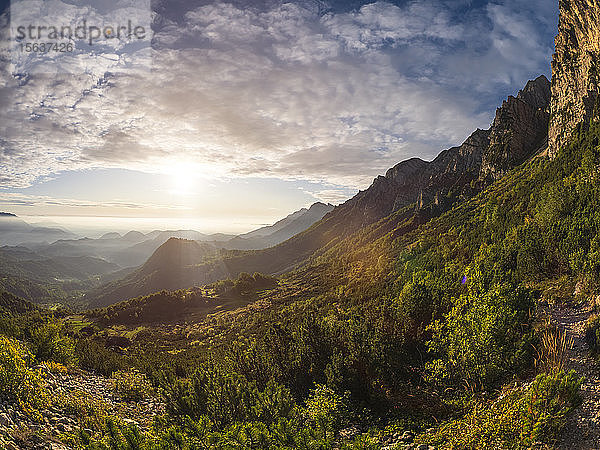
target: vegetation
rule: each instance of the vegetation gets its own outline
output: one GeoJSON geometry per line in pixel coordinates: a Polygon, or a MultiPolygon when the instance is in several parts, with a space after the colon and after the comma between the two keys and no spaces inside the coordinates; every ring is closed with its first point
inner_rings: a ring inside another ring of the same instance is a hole
{"type": "Polygon", "coordinates": [[[40,324],[30,331],[29,340],[31,348],[37,361],[53,361],[65,365],[69,365],[75,363],[75,356],[74,343],[73,339],[65,334],[63,330],[64,325],[63,322],[53,319],[48,319],[46,323],[40,324]]]}
{"type": "Polygon", "coordinates": [[[122,398],[127,401],[139,401],[149,397],[152,392],[152,387],[149,381],[145,375],[134,369],[126,371],[118,371],[113,374],[113,380],[115,392],[122,398]]]}
{"type": "Polygon", "coordinates": [[[48,395],[41,372],[31,367],[33,362],[33,356],[28,349],[17,341],[0,335],[0,399],[17,403],[24,413],[31,415],[36,415],[39,410],[48,405],[48,395]]]}
{"type": "MultiPolygon", "coordinates": [[[[86,331],[44,317],[17,319],[3,327],[30,345],[37,360],[52,360],[113,376],[118,393],[131,401],[158,394],[166,404],[166,412],[148,429],[133,426],[94,402],[69,401],[89,425],[66,437],[73,446],[92,449],[153,448],[379,448],[379,438],[391,429],[411,429],[417,433],[417,441],[447,448],[525,448],[535,445],[553,446],[569,412],[578,404],[581,380],[562,369],[567,338],[537,323],[536,306],[580,281],[594,291],[600,270],[600,125],[592,125],[588,131],[579,132],[554,160],[538,158],[513,171],[474,198],[427,222],[409,208],[324,247],[305,266],[276,280],[257,273],[190,290],[157,293],[91,312],[85,319],[95,322],[86,331]],[[355,438],[344,431],[353,425],[368,431],[355,438]],[[128,340],[128,346],[110,345],[115,336],[128,340]],[[39,332],[28,326],[27,319],[42,325],[39,332]]],[[[598,319],[589,323],[588,341],[593,349],[599,348],[598,319]]],[[[12,371],[28,373],[29,365],[18,363],[12,371]]],[[[13,360],[21,352],[1,350],[13,360]]],[[[4,346],[23,346],[5,337],[4,346]]],[[[11,399],[28,398],[26,394],[11,393],[11,399]]]]}
{"type": "Polygon", "coordinates": [[[431,444],[446,448],[529,448],[540,442],[553,443],[566,420],[566,415],[581,402],[579,391],[581,382],[574,373],[557,372],[553,374],[539,374],[530,387],[510,390],[496,401],[486,402],[476,399],[472,401],[465,416],[445,423],[434,432],[425,434],[419,438],[419,442],[431,444]]]}

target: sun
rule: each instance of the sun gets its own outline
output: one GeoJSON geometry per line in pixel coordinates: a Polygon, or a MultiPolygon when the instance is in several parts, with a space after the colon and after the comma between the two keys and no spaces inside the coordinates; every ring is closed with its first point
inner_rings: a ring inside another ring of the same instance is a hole
{"type": "Polygon", "coordinates": [[[169,168],[168,172],[170,180],[170,192],[175,195],[189,195],[195,192],[198,187],[198,178],[199,176],[197,168],[192,164],[182,163],[177,163],[169,168]]]}

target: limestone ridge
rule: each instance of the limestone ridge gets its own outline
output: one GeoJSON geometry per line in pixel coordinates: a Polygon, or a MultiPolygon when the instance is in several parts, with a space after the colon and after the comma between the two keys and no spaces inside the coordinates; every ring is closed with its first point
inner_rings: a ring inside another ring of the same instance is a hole
{"type": "Polygon", "coordinates": [[[480,176],[481,180],[495,181],[503,176],[507,171],[529,159],[535,153],[542,150],[546,147],[549,121],[549,107],[551,99],[550,83],[544,76],[540,76],[536,80],[528,82],[525,88],[515,97],[510,96],[497,111],[496,116],[491,128],[489,148],[484,152],[480,176]]]}
{"type": "Polygon", "coordinates": [[[549,131],[549,155],[555,156],[560,147],[566,143],[577,126],[581,124],[585,127],[600,116],[599,100],[600,86],[599,82],[600,70],[600,0],[560,0],[559,30],[555,40],[555,52],[552,63],[552,88],[551,117],[549,131]]]}
{"type": "Polygon", "coordinates": [[[350,201],[356,202],[367,196],[371,198],[370,209],[377,208],[381,214],[393,212],[416,202],[419,210],[430,209],[439,212],[448,208],[457,200],[463,200],[472,196],[481,190],[485,185],[498,179],[512,168],[522,163],[546,147],[549,119],[549,109],[551,97],[550,83],[544,75],[526,84],[516,97],[511,96],[497,109],[495,118],[489,130],[476,130],[462,145],[443,151],[431,163],[415,158],[400,163],[388,171],[385,177],[378,177],[369,189],[350,201]]]}

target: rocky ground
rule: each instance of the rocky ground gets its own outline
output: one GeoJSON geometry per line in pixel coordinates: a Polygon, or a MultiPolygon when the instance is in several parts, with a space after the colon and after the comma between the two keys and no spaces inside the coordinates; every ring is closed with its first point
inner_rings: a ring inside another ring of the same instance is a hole
{"type": "MultiPolygon", "coordinates": [[[[164,413],[164,405],[155,399],[138,402],[125,402],[115,392],[110,379],[84,372],[73,374],[54,374],[46,372],[48,387],[54,404],[42,413],[42,419],[37,421],[27,417],[15,406],[0,402],[0,450],[70,450],[70,447],[63,444],[59,438],[62,434],[77,430],[82,426],[80,418],[63,405],[60,399],[69,394],[77,396],[90,396],[105,403],[113,414],[123,418],[125,422],[134,423],[144,430],[149,427],[155,415],[164,413]]],[[[381,449],[436,450],[431,446],[413,443],[414,433],[409,431],[381,436],[381,449]]],[[[361,434],[359,427],[351,427],[340,432],[340,438],[351,439],[361,434]]]]}
{"type": "Polygon", "coordinates": [[[0,402],[0,449],[7,450],[23,450],[27,449],[36,450],[65,450],[69,447],[62,444],[59,439],[59,435],[76,430],[81,426],[79,417],[61,403],[60,399],[70,395],[80,396],[84,393],[88,396],[104,403],[110,412],[123,418],[125,422],[134,423],[144,429],[150,426],[153,415],[164,413],[164,405],[155,399],[151,399],[139,402],[125,402],[115,393],[110,379],[83,372],[74,374],[58,374],[46,373],[50,395],[53,403],[47,410],[43,411],[41,420],[35,420],[27,417],[14,406],[0,402]]]}
{"type": "Polygon", "coordinates": [[[557,307],[552,310],[551,317],[558,327],[566,331],[567,337],[573,339],[573,346],[568,350],[567,355],[566,369],[576,371],[579,375],[584,377],[582,388],[582,394],[583,402],[569,418],[566,428],[558,448],[576,450],[600,449],[600,370],[598,363],[590,354],[588,346],[585,340],[585,326],[587,321],[592,314],[592,307],[587,304],[580,306],[573,306],[557,307]]]}

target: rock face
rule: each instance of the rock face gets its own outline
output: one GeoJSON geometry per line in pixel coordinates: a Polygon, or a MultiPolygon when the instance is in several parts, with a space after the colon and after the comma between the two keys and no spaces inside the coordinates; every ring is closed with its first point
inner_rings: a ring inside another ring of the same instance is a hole
{"type": "Polygon", "coordinates": [[[431,163],[415,158],[400,163],[388,171],[384,177],[377,177],[369,189],[360,193],[339,208],[350,208],[361,217],[362,223],[371,223],[416,202],[418,210],[430,210],[435,214],[447,209],[456,201],[471,197],[487,184],[496,180],[512,168],[522,163],[545,148],[547,142],[551,94],[550,83],[544,75],[526,84],[516,97],[510,96],[496,112],[496,116],[489,130],[476,130],[461,146],[442,151],[431,163]]]}
{"type": "Polygon", "coordinates": [[[510,96],[497,111],[496,116],[490,131],[490,145],[483,156],[480,179],[494,181],[503,176],[508,170],[522,163],[546,146],[550,114],[549,109],[551,94],[550,84],[545,76],[540,76],[536,80],[528,82],[526,86],[516,97],[510,96]]]}
{"type": "Polygon", "coordinates": [[[554,157],[561,146],[565,144],[576,127],[580,124],[586,125],[599,117],[600,69],[600,0],[560,0],[559,32],[555,40],[556,49],[552,63],[552,87],[551,120],[549,132],[549,154],[554,157]]]}

